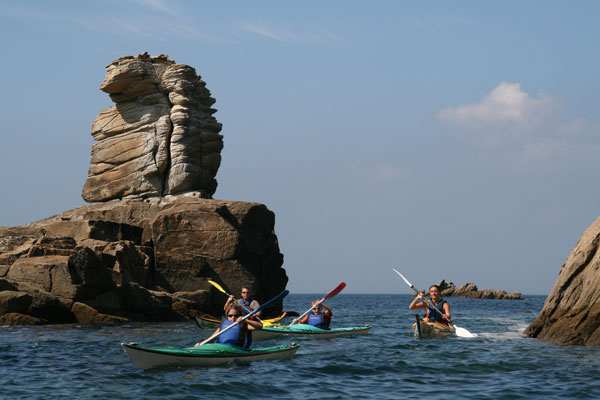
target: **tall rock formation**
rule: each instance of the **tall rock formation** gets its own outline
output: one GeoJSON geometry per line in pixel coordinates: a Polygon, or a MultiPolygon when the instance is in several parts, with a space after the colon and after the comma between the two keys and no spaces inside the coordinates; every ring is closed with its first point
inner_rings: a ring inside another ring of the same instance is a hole
{"type": "MultiPolygon", "coordinates": [[[[287,278],[274,229],[275,215],[262,204],[211,199],[217,186],[215,177],[221,161],[220,152],[223,146],[220,124],[213,118],[212,99],[204,83],[190,66],[176,64],[165,56],[151,57],[146,53],[133,57],[123,57],[111,63],[101,89],[109,94],[116,105],[100,112],[92,126],[92,135],[97,142],[93,145],[91,163],[83,191],[84,200],[101,203],[82,207],[26,225],[8,228],[0,226],[0,324],[83,323],[106,324],[135,320],[169,321],[187,319],[190,311],[220,315],[226,299],[208,283],[208,279],[218,282],[231,293],[238,294],[242,286],[248,286],[259,302],[264,302],[285,289],[287,278]]],[[[282,310],[279,303],[272,312],[282,310]]]]}
{"type": "Polygon", "coordinates": [[[600,345],[600,280],[600,216],[583,234],[569,255],[562,267],[553,289],[546,300],[539,316],[525,331],[526,335],[550,341],[554,343],[573,345],[600,345]]]}
{"type": "Polygon", "coordinates": [[[178,64],[164,56],[152,57],[146,53],[133,57],[122,57],[107,66],[107,75],[100,87],[117,104],[100,112],[93,123],[91,132],[96,142],[92,147],[91,164],[81,197],[90,202],[104,201],[126,197],[144,197],[171,195],[198,190],[205,197],[212,197],[217,187],[215,176],[220,165],[223,142],[220,134],[221,126],[212,115],[217,110],[210,108],[215,102],[205,84],[192,67],[178,64]]]}

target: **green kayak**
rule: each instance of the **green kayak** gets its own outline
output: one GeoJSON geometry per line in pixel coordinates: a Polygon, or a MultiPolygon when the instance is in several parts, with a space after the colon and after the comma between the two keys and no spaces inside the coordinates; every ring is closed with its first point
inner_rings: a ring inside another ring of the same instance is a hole
{"type": "Polygon", "coordinates": [[[325,338],[333,338],[346,335],[367,335],[372,326],[363,326],[339,328],[327,329],[322,329],[306,324],[295,324],[290,326],[282,325],[263,327],[263,329],[253,331],[253,340],[264,340],[274,338],[280,336],[303,336],[325,338]]]}
{"type": "Polygon", "coordinates": [[[164,366],[213,366],[220,365],[237,361],[248,361],[269,360],[289,358],[294,356],[300,345],[295,343],[288,345],[277,346],[262,348],[246,349],[224,344],[207,344],[202,346],[185,348],[164,348],[148,347],[133,343],[128,344],[120,343],[129,358],[135,366],[141,369],[149,369],[164,366]]]}

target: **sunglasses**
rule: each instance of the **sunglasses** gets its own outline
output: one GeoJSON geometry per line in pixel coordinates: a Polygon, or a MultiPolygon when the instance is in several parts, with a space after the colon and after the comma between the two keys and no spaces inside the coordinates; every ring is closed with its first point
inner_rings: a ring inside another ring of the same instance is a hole
{"type": "Polygon", "coordinates": [[[236,318],[240,316],[240,314],[229,314],[228,317],[232,318],[236,318]]]}
{"type": "Polygon", "coordinates": [[[245,294],[249,293],[247,292],[249,291],[243,291],[240,293],[245,294]]]}

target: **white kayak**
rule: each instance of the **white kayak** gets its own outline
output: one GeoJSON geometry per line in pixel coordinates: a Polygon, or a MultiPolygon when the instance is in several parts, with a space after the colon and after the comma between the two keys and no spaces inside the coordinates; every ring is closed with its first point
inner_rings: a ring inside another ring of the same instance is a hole
{"type": "Polygon", "coordinates": [[[133,343],[128,344],[120,343],[129,358],[135,366],[141,369],[148,369],[165,366],[215,366],[230,363],[236,361],[249,361],[270,360],[290,358],[295,355],[300,345],[295,343],[288,345],[276,346],[264,348],[245,349],[225,344],[208,344],[196,347],[182,348],[159,348],[143,346],[133,343]]]}
{"type": "Polygon", "coordinates": [[[452,335],[455,331],[455,327],[449,324],[444,324],[437,322],[429,322],[428,320],[419,318],[419,316],[415,316],[417,321],[413,324],[414,336],[420,338],[437,338],[446,337],[452,335]]]}

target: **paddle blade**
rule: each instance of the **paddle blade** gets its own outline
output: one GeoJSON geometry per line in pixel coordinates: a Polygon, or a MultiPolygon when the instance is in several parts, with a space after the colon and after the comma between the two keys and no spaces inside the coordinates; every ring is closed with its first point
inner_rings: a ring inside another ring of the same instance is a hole
{"type": "Polygon", "coordinates": [[[208,280],[209,283],[217,289],[222,292],[222,293],[227,294],[227,293],[220,285],[215,282],[211,280],[208,280]]]}
{"type": "Polygon", "coordinates": [[[346,287],[346,283],[345,282],[341,282],[338,286],[323,297],[319,302],[319,303],[323,303],[326,300],[337,295],[338,294],[346,287]]]}
{"type": "Polygon", "coordinates": [[[403,276],[400,272],[393,268],[391,269],[396,273],[403,279],[406,284],[414,290],[418,292],[418,290],[403,276]]]}
{"type": "Polygon", "coordinates": [[[456,336],[466,338],[472,338],[477,337],[477,334],[472,333],[467,330],[467,329],[459,327],[455,325],[454,324],[455,330],[455,332],[456,336]]]}

